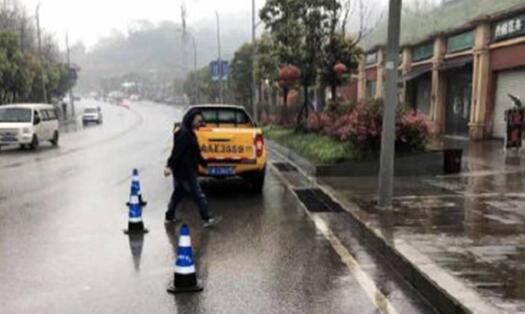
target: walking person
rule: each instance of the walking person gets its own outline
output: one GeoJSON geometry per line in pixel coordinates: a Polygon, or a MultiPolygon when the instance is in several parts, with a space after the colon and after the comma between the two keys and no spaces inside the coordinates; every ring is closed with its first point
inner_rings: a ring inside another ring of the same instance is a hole
{"type": "Polygon", "coordinates": [[[67,104],[66,102],[62,102],[62,106],[63,120],[67,120],[67,104]]]}
{"type": "Polygon", "coordinates": [[[193,199],[199,208],[200,215],[205,227],[209,227],[218,223],[223,218],[219,217],[213,218],[210,216],[207,199],[197,179],[197,173],[199,165],[206,167],[207,163],[201,154],[195,131],[202,124],[203,120],[202,114],[198,109],[190,112],[185,116],[180,129],[174,135],[173,146],[171,154],[167,162],[167,166],[164,172],[165,176],[172,175],[174,188],[165,216],[165,222],[176,222],[176,209],[184,197],[186,189],[190,193],[193,199]]]}

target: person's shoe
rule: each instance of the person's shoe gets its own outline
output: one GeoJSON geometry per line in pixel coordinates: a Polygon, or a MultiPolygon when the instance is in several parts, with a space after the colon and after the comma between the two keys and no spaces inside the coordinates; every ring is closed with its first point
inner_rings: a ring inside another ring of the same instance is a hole
{"type": "Polygon", "coordinates": [[[213,226],[219,223],[223,220],[223,218],[222,216],[219,216],[211,218],[203,224],[204,229],[205,228],[208,228],[213,226]]]}

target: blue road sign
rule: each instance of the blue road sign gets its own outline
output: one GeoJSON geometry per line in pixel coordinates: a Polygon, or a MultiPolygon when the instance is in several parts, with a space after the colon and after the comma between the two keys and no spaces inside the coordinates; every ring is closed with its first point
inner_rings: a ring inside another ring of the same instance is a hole
{"type": "Polygon", "coordinates": [[[218,60],[210,62],[210,69],[212,81],[226,80],[228,79],[229,71],[229,66],[228,61],[222,60],[220,62],[220,66],[218,60]]]}

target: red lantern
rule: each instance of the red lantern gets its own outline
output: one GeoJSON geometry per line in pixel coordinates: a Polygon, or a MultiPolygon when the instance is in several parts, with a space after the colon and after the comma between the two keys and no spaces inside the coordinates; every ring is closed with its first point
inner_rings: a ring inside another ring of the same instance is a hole
{"type": "Polygon", "coordinates": [[[299,69],[295,66],[291,65],[287,65],[287,66],[282,67],[279,72],[279,76],[280,80],[285,82],[287,83],[292,82],[300,78],[301,73],[299,69]]]}
{"type": "Polygon", "coordinates": [[[338,62],[338,63],[334,65],[333,69],[335,73],[339,74],[337,75],[342,75],[344,73],[348,71],[348,69],[346,65],[340,62],[338,62]]]}

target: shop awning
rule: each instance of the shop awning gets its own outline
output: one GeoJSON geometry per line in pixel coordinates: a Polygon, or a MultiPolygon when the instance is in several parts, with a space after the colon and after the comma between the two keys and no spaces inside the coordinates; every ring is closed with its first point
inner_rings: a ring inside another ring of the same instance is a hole
{"type": "Polygon", "coordinates": [[[444,71],[447,70],[464,67],[472,63],[473,61],[472,56],[467,58],[453,59],[447,60],[440,66],[440,70],[444,71]]]}
{"type": "Polygon", "coordinates": [[[409,81],[417,78],[431,71],[432,70],[432,66],[430,65],[426,66],[421,66],[413,69],[405,75],[402,79],[406,81],[409,81]]]}

